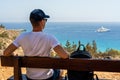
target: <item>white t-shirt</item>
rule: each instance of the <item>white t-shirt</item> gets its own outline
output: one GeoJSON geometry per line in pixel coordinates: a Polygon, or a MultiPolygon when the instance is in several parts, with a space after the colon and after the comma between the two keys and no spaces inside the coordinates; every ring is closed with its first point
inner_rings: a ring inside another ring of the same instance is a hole
{"type": "MultiPolygon", "coordinates": [[[[14,40],[13,44],[17,47],[20,47],[21,46],[23,50],[25,56],[50,56],[50,52],[52,48],[57,47],[55,46],[59,45],[59,43],[55,37],[51,35],[45,34],[47,33],[39,32],[26,32],[28,33],[24,33],[22,34],[14,40]]],[[[36,68],[27,68],[27,76],[32,79],[46,79],[52,76],[53,74],[53,70],[51,69],[46,69],[38,68],[40,69],[36,68]]]]}

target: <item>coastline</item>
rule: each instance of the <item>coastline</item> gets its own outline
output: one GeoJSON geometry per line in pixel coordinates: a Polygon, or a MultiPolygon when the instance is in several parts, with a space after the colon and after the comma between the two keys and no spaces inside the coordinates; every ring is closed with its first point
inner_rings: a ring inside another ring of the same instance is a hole
{"type": "MultiPolygon", "coordinates": [[[[120,39],[119,35],[120,29],[120,23],[118,22],[48,22],[46,25],[45,29],[44,31],[51,34],[55,35],[60,42],[60,43],[64,45],[67,40],[69,40],[69,41],[77,43],[80,40],[85,46],[87,43],[91,43],[94,39],[96,42],[98,47],[98,51],[102,51],[103,52],[107,50],[107,49],[111,49],[111,48],[113,49],[120,50],[120,48],[118,44],[120,44],[120,39]],[[110,32],[98,33],[94,31],[100,27],[101,26],[106,26],[104,27],[108,28],[112,30],[110,32]],[[60,34],[63,33],[65,34],[60,34]],[[112,42],[112,46],[111,44],[112,42]]],[[[5,22],[7,23],[3,23],[1,24],[5,25],[7,30],[12,29],[24,29],[28,31],[26,32],[31,31],[32,27],[31,29],[31,24],[28,22],[15,22],[9,23],[11,22],[5,22]]]]}

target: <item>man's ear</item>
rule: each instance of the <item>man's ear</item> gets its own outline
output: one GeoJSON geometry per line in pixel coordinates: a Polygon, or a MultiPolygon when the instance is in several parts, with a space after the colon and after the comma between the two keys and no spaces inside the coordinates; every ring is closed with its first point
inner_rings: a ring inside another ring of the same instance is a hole
{"type": "Polygon", "coordinates": [[[40,26],[42,23],[43,25],[43,20],[39,21],[40,26]]]}
{"type": "Polygon", "coordinates": [[[42,28],[42,30],[45,25],[45,21],[43,20],[42,19],[39,23],[42,28]]]}

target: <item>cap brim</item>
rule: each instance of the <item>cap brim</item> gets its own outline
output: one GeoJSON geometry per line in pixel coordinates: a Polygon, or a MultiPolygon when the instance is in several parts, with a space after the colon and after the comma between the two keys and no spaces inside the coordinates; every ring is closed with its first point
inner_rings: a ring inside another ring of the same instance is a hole
{"type": "Polygon", "coordinates": [[[44,19],[45,18],[50,18],[50,16],[49,15],[45,15],[44,19]]]}

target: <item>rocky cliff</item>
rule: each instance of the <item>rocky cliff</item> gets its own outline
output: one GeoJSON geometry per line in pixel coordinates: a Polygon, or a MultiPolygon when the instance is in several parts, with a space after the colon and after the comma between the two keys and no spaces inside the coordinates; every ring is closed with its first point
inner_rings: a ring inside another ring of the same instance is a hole
{"type": "MultiPolygon", "coordinates": [[[[6,30],[5,28],[1,28],[0,26],[0,55],[2,55],[4,50],[9,44],[13,42],[13,41],[21,32],[22,31],[12,30],[6,30]]],[[[23,50],[19,49],[15,52],[19,53],[23,50]]]]}

